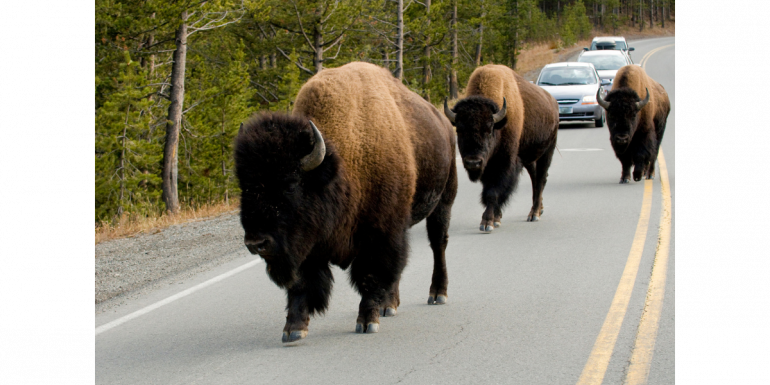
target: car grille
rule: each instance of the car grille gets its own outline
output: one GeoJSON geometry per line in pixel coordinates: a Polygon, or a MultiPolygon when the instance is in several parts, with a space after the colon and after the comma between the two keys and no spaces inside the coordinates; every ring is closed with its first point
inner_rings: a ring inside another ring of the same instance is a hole
{"type": "Polygon", "coordinates": [[[578,113],[565,114],[561,114],[558,116],[563,117],[576,117],[589,116],[593,116],[593,113],[591,112],[576,112],[578,113]]]}
{"type": "Polygon", "coordinates": [[[560,104],[573,104],[579,102],[579,99],[560,99],[562,100],[557,100],[557,103],[560,104]]]}

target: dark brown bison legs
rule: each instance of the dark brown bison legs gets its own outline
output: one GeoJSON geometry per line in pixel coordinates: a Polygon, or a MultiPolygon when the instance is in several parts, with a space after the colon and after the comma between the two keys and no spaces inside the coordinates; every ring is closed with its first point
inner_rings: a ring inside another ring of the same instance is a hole
{"type": "Polygon", "coordinates": [[[630,182],[631,170],[631,168],[633,164],[633,160],[624,158],[620,160],[622,165],[622,172],[619,184],[625,184],[630,182]]]}
{"type": "Polygon", "coordinates": [[[503,174],[497,180],[493,177],[486,179],[486,174],[482,176],[482,182],[483,186],[482,195],[482,203],[486,208],[482,216],[482,220],[480,226],[479,231],[490,232],[497,226],[499,228],[502,215],[502,208],[505,204],[513,191],[517,183],[518,176],[521,170],[521,166],[515,166],[513,170],[503,174]]]}
{"type": "Polygon", "coordinates": [[[448,277],[447,273],[445,255],[445,250],[448,243],[448,231],[450,219],[451,202],[447,204],[441,201],[428,218],[427,216],[427,230],[431,248],[433,250],[434,264],[432,279],[429,293],[428,304],[445,304],[447,300],[448,277]]]}
{"type": "Polygon", "coordinates": [[[393,308],[393,315],[398,305],[398,285],[402,271],[406,264],[408,246],[406,228],[393,235],[380,233],[370,230],[368,235],[361,237],[367,240],[360,253],[353,262],[351,266],[351,280],[362,297],[359,307],[359,313],[356,323],[356,333],[375,333],[379,331],[379,319],[380,309],[393,308]]]}
{"type": "Polygon", "coordinates": [[[285,343],[305,338],[308,332],[309,318],[311,314],[324,312],[327,308],[333,282],[333,276],[330,270],[328,262],[322,262],[316,263],[306,260],[300,267],[299,271],[300,277],[299,281],[287,290],[288,301],[286,322],[281,340],[285,343]]]}
{"type": "Polygon", "coordinates": [[[530,163],[525,166],[531,178],[533,193],[533,205],[527,219],[530,222],[538,221],[544,210],[542,195],[547,182],[548,172],[555,148],[555,141],[554,144],[535,162],[530,163]]]}

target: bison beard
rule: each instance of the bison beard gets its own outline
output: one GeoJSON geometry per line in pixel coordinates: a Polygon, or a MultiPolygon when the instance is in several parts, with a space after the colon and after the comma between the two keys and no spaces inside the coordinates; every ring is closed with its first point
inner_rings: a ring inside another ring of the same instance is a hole
{"type": "Polygon", "coordinates": [[[597,90],[597,101],[607,112],[607,123],[610,134],[610,140],[616,157],[620,160],[622,168],[620,184],[630,183],[631,167],[634,166],[633,179],[638,182],[643,178],[654,179],[656,161],[670,108],[670,104],[667,94],[661,85],[648,77],[640,66],[624,66],[617,73],[612,90],[604,99],[597,90]],[[639,95],[646,95],[643,100],[639,95]]]}
{"type": "Polygon", "coordinates": [[[400,303],[398,285],[408,254],[407,230],[412,225],[426,218],[429,239],[434,256],[434,269],[428,303],[445,303],[448,295],[445,256],[451,207],[456,194],[455,143],[450,124],[436,109],[400,84],[385,70],[370,64],[352,63],[342,67],[326,70],[311,78],[299,91],[293,115],[263,114],[245,123],[235,141],[236,173],[242,190],[241,217],[247,249],[264,258],[269,277],[287,292],[287,313],[282,342],[292,342],[307,336],[310,316],[326,311],[333,283],[330,263],[349,270],[351,283],[362,296],[355,331],[371,333],[379,331],[379,315],[394,316],[400,303]],[[319,144],[325,145],[325,151],[319,151],[319,144]]]}

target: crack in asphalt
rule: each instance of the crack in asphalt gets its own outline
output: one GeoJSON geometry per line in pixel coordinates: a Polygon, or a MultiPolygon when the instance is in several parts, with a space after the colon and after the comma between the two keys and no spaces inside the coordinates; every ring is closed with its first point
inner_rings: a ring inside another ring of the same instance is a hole
{"type": "MultiPolygon", "coordinates": [[[[466,334],[463,338],[448,346],[438,352],[432,357],[429,360],[428,366],[435,364],[434,360],[435,360],[441,355],[453,349],[463,342],[468,338],[469,334],[466,334]]],[[[412,367],[405,375],[396,382],[396,384],[402,383],[406,379],[413,373],[417,370],[415,367],[412,367]]],[[[458,326],[460,326],[460,330],[451,337],[454,338],[464,332],[466,326],[470,324],[470,321],[458,326]]]]}

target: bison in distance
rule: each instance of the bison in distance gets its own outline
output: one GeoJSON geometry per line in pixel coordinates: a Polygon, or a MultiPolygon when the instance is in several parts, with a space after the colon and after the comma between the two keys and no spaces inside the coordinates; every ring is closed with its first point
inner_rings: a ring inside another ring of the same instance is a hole
{"type": "Polygon", "coordinates": [[[630,64],[619,69],[610,92],[603,99],[599,90],[597,94],[597,101],[607,112],[606,117],[610,135],[610,141],[616,156],[622,164],[620,183],[629,183],[632,165],[634,166],[633,177],[635,181],[640,181],[644,175],[648,180],[654,178],[656,160],[670,110],[670,102],[664,87],[648,76],[642,67],[630,64]],[[639,95],[645,95],[643,101],[639,95]]]}
{"type": "Polygon", "coordinates": [[[313,76],[299,91],[292,114],[263,114],[243,124],[235,143],[236,171],[242,191],[241,216],[247,249],[265,259],[268,276],[288,293],[287,318],[281,341],[292,342],[307,336],[310,315],[326,311],[333,282],[330,263],[349,270],[351,283],[362,296],[355,331],[370,333],[379,332],[379,315],[393,316],[399,304],[399,280],[407,261],[409,228],[426,217],[428,235],[434,258],[434,270],[428,301],[432,304],[446,303],[448,282],[445,259],[451,208],[457,192],[455,157],[455,139],[451,124],[437,109],[404,86],[385,69],[366,63],[351,63],[338,68],[327,69],[313,76]]]}
{"type": "Polygon", "coordinates": [[[449,108],[445,100],[444,113],[456,127],[458,144],[464,167],[473,182],[481,180],[483,187],[480,201],[485,207],[480,226],[481,231],[489,232],[501,225],[502,210],[516,186],[522,167],[526,168],[532,181],[533,203],[527,221],[538,221],[543,211],[542,195],[546,182],[549,168],[556,145],[559,122],[558,105],[555,99],[543,89],[530,83],[511,69],[501,65],[488,65],[477,68],[471,75],[466,90],[467,97],[457,102],[453,109],[449,108]]]}

